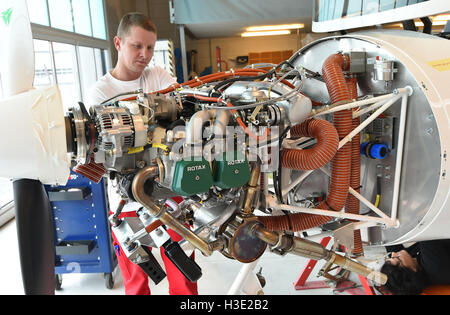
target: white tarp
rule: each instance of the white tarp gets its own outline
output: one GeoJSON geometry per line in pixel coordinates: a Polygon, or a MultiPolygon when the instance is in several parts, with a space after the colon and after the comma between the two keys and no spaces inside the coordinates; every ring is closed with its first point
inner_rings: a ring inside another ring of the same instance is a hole
{"type": "Polygon", "coordinates": [[[67,153],[66,137],[63,108],[59,90],[55,85],[32,90],[0,100],[0,107],[2,111],[0,118],[0,171],[0,177],[13,179],[24,178],[40,180],[44,184],[52,184],[65,185],[68,179],[70,171],[70,159],[67,153]]]}

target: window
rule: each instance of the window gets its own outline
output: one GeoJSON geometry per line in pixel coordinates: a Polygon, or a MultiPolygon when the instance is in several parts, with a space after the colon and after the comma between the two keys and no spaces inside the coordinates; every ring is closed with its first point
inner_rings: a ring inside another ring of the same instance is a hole
{"type": "Polygon", "coordinates": [[[43,25],[49,26],[48,9],[46,0],[27,0],[27,4],[29,15],[31,22],[43,25]]]}
{"type": "Polygon", "coordinates": [[[317,0],[316,5],[315,22],[323,22],[348,17],[361,16],[385,11],[428,1],[430,0],[350,0],[346,1],[340,0],[317,0]]]}
{"type": "Polygon", "coordinates": [[[52,28],[75,33],[86,36],[91,36],[95,38],[106,40],[107,36],[105,22],[104,5],[103,0],[27,0],[28,9],[31,22],[37,24],[51,27],[52,28]]]}
{"type": "Polygon", "coordinates": [[[397,6],[400,7],[400,5],[399,1],[393,0],[381,0],[380,3],[380,11],[392,10],[393,9],[397,6]]]}
{"type": "Polygon", "coordinates": [[[81,34],[88,36],[92,36],[92,27],[90,9],[89,4],[89,0],[72,0],[74,22],[75,32],[81,34]]]}
{"type": "Polygon", "coordinates": [[[78,75],[76,53],[76,47],[73,45],[58,43],[52,43],[53,47],[57,83],[60,90],[63,101],[65,112],[70,107],[82,100],[80,90],[80,83],[78,79],[78,75]]]}
{"type": "Polygon", "coordinates": [[[83,91],[83,96],[85,96],[90,87],[94,85],[99,78],[105,74],[105,68],[102,61],[102,55],[101,50],[88,47],[81,46],[78,50],[79,67],[80,75],[81,90],[83,91]]]}
{"type": "Polygon", "coordinates": [[[50,26],[55,28],[64,30],[72,32],[74,31],[72,13],[71,0],[48,0],[48,5],[50,16],[50,22],[51,20],[50,26]]]}
{"type": "Polygon", "coordinates": [[[81,101],[86,101],[87,93],[89,89],[99,78],[105,74],[107,69],[106,58],[107,51],[103,49],[88,47],[34,39],[35,59],[35,76],[33,86],[38,87],[51,85],[56,83],[60,89],[65,112],[71,107],[81,101]]]}
{"type": "Polygon", "coordinates": [[[105,25],[105,18],[103,6],[103,1],[101,0],[90,0],[90,9],[92,22],[93,36],[93,37],[102,39],[106,39],[107,37],[105,25]]]}
{"type": "Polygon", "coordinates": [[[56,82],[53,69],[52,60],[51,46],[49,42],[45,41],[38,40],[34,40],[35,60],[35,68],[34,87],[52,85],[56,82]]]}
{"type": "Polygon", "coordinates": [[[96,81],[100,77],[105,74],[110,65],[108,54],[109,44],[106,40],[107,35],[105,23],[104,0],[27,0],[34,39],[35,53],[35,75],[34,86],[43,86],[53,84],[57,84],[60,89],[65,112],[79,101],[86,101],[86,96],[89,89],[96,81]]]}

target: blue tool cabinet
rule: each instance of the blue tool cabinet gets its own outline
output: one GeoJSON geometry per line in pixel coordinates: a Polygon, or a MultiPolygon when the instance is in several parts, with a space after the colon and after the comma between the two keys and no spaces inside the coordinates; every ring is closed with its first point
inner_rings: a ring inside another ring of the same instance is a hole
{"type": "Polygon", "coordinates": [[[56,254],[55,261],[55,279],[56,289],[61,289],[62,274],[71,273],[103,273],[105,277],[106,287],[110,289],[114,286],[113,272],[117,264],[116,256],[112,247],[111,231],[108,219],[109,210],[106,192],[106,185],[103,178],[98,184],[81,175],[71,171],[70,177],[66,186],[45,186],[51,206],[54,221],[56,254]]]}

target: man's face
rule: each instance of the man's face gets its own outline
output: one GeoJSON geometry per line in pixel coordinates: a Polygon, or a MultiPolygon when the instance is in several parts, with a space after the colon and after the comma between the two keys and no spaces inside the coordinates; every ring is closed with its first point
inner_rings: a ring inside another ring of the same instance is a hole
{"type": "Polygon", "coordinates": [[[154,48],[157,37],[155,33],[138,26],[131,27],[127,36],[123,38],[120,38],[116,36],[114,40],[116,48],[118,51],[118,58],[120,63],[129,71],[136,73],[141,73],[151,60],[154,53],[154,48]]]}

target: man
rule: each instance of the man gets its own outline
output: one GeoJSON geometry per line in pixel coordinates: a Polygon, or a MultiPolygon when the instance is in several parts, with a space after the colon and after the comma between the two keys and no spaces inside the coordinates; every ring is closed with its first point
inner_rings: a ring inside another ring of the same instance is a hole
{"type": "Polygon", "coordinates": [[[431,286],[442,285],[446,286],[450,285],[450,239],[444,239],[442,240],[437,240],[417,242],[413,246],[391,253],[389,258],[383,266],[380,271],[388,276],[388,282],[381,288],[387,293],[398,295],[411,295],[427,293],[427,288],[431,286]]]}
{"type": "Polygon", "coordinates": [[[177,81],[166,71],[159,67],[147,67],[153,56],[155,43],[157,38],[156,32],[156,28],[152,22],[143,15],[136,13],[132,13],[124,16],[120,22],[117,34],[114,38],[114,43],[118,53],[118,60],[115,68],[100,79],[89,93],[88,105],[96,105],[118,94],[142,89],[146,92],[154,91],[164,89],[177,81]]]}
{"type": "MultiPolygon", "coordinates": [[[[118,53],[118,60],[115,67],[98,81],[89,93],[87,104],[89,106],[97,105],[119,94],[134,91],[141,89],[146,93],[164,89],[177,81],[166,71],[159,67],[147,67],[153,56],[157,35],[156,28],[149,18],[139,13],[129,13],[124,16],[119,25],[117,35],[113,40],[118,53]]],[[[124,279],[125,291],[127,295],[138,295],[150,294],[150,289],[148,285],[148,277],[140,267],[132,263],[120,250],[117,254],[119,266],[124,279]]],[[[166,269],[170,294],[197,294],[197,285],[186,279],[183,275],[164,254],[161,248],[161,253],[166,269]]],[[[122,211],[124,217],[134,216],[141,205],[137,203],[128,203],[122,211]]],[[[120,200],[117,193],[108,189],[111,209],[113,212],[117,207],[120,200]]],[[[180,241],[181,237],[169,229],[170,235],[174,241],[180,241]]],[[[118,245],[117,241],[114,236],[114,245],[118,245]]]]}

